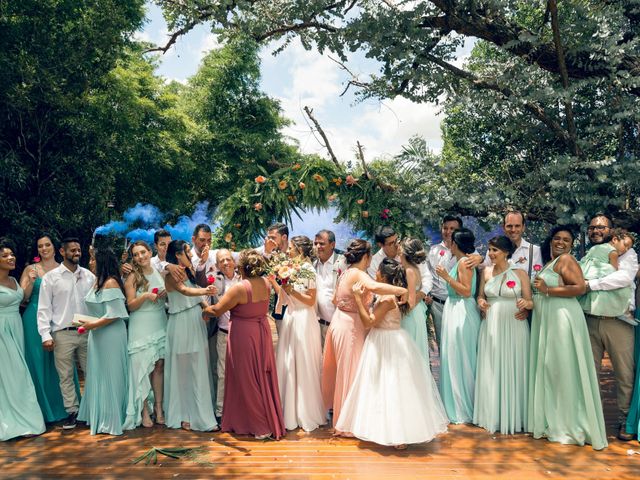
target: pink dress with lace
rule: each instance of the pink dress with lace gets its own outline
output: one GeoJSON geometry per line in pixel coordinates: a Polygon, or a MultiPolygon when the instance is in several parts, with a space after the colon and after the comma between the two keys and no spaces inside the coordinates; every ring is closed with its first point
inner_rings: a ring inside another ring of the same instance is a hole
{"type": "MultiPolygon", "coordinates": [[[[356,373],[367,331],[360,318],[355,300],[350,288],[344,286],[350,283],[343,281],[356,270],[352,269],[346,272],[338,282],[336,289],[336,308],[326,337],[322,373],[322,394],[326,409],[333,408],[333,424],[334,428],[340,415],[340,411],[343,403],[346,398],[356,373]]],[[[369,293],[364,299],[366,304],[370,304],[371,296],[369,293]]]]}

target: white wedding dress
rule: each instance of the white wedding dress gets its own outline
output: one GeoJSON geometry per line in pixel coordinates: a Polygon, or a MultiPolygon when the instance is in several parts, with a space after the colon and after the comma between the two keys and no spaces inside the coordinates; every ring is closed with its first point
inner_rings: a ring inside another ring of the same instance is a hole
{"type": "Polygon", "coordinates": [[[405,330],[401,329],[401,313],[397,307],[390,312],[367,335],[354,381],[343,406],[335,430],[351,433],[358,438],[387,446],[428,442],[440,433],[447,432],[448,419],[435,382],[427,365],[414,341],[405,330]]]}
{"type": "MultiPolygon", "coordinates": [[[[299,427],[310,432],[326,422],[325,413],[321,390],[321,375],[322,357],[321,332],[314,306],[308,306],[282,291],[283,299],[288,305],[281,324],[276,355],[276,365],[280,395],[283,408],[285,426],[287,430],[293,430],[299,427]]],[[[315,289],[315,281],[308,280],[307,289],[315,289]]]]}

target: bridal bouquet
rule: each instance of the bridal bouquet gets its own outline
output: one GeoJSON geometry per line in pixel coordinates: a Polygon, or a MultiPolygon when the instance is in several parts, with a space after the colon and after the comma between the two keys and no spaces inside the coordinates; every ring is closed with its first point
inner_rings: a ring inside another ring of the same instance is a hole
{"type": "Polygon", "coordinates": [[[303,291],[309,288],[309,280],[315,280],[316,274],[314,267],[310,263],[298,258],[293,259],[282,253],[278,253],[271,257],[267,269],[267,273],[274,276],[279,283],[283,286],[290,285],[297,291],[303,291]]]}

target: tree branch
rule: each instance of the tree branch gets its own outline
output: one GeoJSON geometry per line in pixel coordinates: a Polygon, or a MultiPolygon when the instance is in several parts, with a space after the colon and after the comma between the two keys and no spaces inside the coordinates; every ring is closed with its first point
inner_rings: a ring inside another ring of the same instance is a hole
{"type": "Polygon", "coordinates": [[[306,106],[305,105],[303,109],[309,118],[313,123],[324,141],[324,145],[327,149],[331,159],[336,166],[340,169],[342,168],[332,149],[327,136],[316,119],[312,114],[313,110],[306,106]]]}
{"type": "MultiPolygon", "coordinates": [[[[565,58],[561,40],[557,6],[557,0],[548,0],[548,8],[550,12],[554,43],[556,48],[560,75],[564,89],[568,91],[569,85],[569,81],[565,58]]],[[[577,135],[571,99],[567,99],[563,101],[564,105],[568,131],[571,142],[573,154],[577,156],[582,156],[577,141],[577,135]]]]}

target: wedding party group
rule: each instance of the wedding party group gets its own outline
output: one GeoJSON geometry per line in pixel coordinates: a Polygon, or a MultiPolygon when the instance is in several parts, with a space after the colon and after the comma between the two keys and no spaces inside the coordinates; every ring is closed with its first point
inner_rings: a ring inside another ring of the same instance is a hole
{"type": "Polygon", "coordinates": [[[43,434],[51,423],[69,431],[82,421],[93,434],[121,435],[127,430],[163,425],[176,429],[226,432],[276,440],[298,428],[309,432],[329,423],[336,436],[348,436],[399,449],[446,434],[449,424],[471,424],[501,434],[531,433],[534,438],[601,449],[608,447],[599,382],[600,367],[607,351],[616,378],[619,440],[633,441],[640,427],[640,329],[635,300],[638,265],[633,236],[602,213],[594,216],[587,227],[588,251],[579,261],[572,254],[577,233],[569,226],[554,226],[540,247],[525,240],[525,215],[509,210],[503,218],[503,233],[488,241],[486,256],[479,255],[474,234],[457,215],[442,217],[441,242],[427,247],[419,238],[401,238],[390,225],[377,229],[373,246],[364,239],[352,239],[344,252],[337,252],[334,232],[322,229],[312,238],[291,235],[285,223],[271,224],[261,247],[238,252],[211,248],[212,234],[208,224],[197,224],[190,242],[172,239],[168,230],[156,230],[152,246],[144,241],[131,242],[124,257],[109,238],[97,234],[89,251],[88,269],[80,266],[83,253],[79,238],[56,239],[44,233],[35,238],[35,257],[18,279],[10,275],[16,267],[16,247],[6,238],[0,244],[0,440],[43,434]],[[432,362],[440,364],[437,384],[432,373],[432,362]],[[269,324],[273,319],[278,334],[276,343],[269,324]]]}

